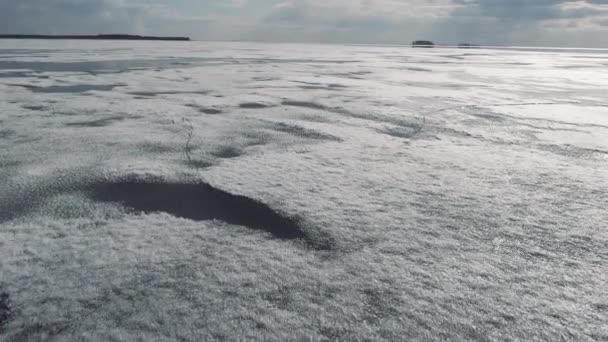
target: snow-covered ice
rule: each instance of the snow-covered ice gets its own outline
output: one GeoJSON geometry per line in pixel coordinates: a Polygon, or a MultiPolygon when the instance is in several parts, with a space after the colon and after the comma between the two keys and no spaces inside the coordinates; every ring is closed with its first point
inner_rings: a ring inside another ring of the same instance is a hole
{"type": "Polygon", "coordinates": [[[411,49],[406,47],[184,42],[16,41],[0,41],[0,340],[247,340],[539,340],[608,341],[608,50],[411,49]]]}

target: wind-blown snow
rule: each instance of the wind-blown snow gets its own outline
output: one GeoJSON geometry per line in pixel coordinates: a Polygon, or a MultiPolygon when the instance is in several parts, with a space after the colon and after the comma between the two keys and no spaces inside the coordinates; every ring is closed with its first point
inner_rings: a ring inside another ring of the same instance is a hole
{"type": "Polygon", "coordinates": [[[56,338],[62,340],[218,340],[225,339],[400,340],[547,340],[608,341],[608,95],[608,51],[546,51],[423,49],[392,47],[235,43],[1,41],[0,54],[0,339],[14,341],[56,338]]]}

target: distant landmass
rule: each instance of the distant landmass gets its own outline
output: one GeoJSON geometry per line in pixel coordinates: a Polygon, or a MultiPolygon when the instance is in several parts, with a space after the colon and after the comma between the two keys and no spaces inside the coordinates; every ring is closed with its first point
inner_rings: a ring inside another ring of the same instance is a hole
{"type": "Polygon", "coordinates": [[[14,34],[0,34],[0,39],[70,39],[93,40],[142,40],[165,41],[190,41],[190,37],[170,37],[148,36],[121,34],[110,34],[88,35],[36,35],[14,34]]]}
{"type": "Polygon", "coordinates": [[[425,40],[417,40],[413,42],[412,43],[412,47],[419,47],[428,48],[432,48],[436,45],[431,41],[425,40]]]}

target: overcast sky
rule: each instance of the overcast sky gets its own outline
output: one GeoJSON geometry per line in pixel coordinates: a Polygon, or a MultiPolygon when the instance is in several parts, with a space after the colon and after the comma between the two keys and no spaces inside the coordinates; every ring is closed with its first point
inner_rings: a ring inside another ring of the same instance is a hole
{"type": "Polygon", "coordinates": [[[360,43],[407,43],[415,39],[429,39],[439,43],[453,43],[466,42],[483,44],[600,47],[608,47],[608,0],[297,0],[0,0],[0,33],[41,33],[64,34],[125,33],[190,36],[195,39],[214,40],[249,40],[360,43]]]}

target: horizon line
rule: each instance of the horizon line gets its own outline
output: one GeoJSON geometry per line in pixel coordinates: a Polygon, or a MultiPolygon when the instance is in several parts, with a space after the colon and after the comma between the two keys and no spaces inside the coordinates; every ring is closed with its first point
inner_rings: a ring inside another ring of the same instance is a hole
{"type": "MultiPolygon", "coordinates": [[[[174,39],[183,39],[183,41],[196,42],[223,42],[228,43],[232,42],[253,43],[282,44],[308,44],[331,45],[366,46],[412,47],[412,42],[396,43],[332,42],[299,40],[301,41],[295,41],[243,39],[198,39],[187,36],[171,36],[140,34],[109,33],[87,34],[30,34],[0,33],[0,39],[29,39],[34,40],[48,37],[60,40],[69,40],[72,38],[85,40],[89,39],[94,41],[96,37],[112,36],[116,37],[125,36],[123,37],[147,38],[168,38],[167,41],[174,39]]],[[[608,47],[570,47],[543,45],[538,46],[534,45],[489,45],[465,43],[462,42],[458,43],[436,43],[432,46],[437,48],[486,49],[527,49],[550,50],[595,50],[608,51],[608,47]]]]}

